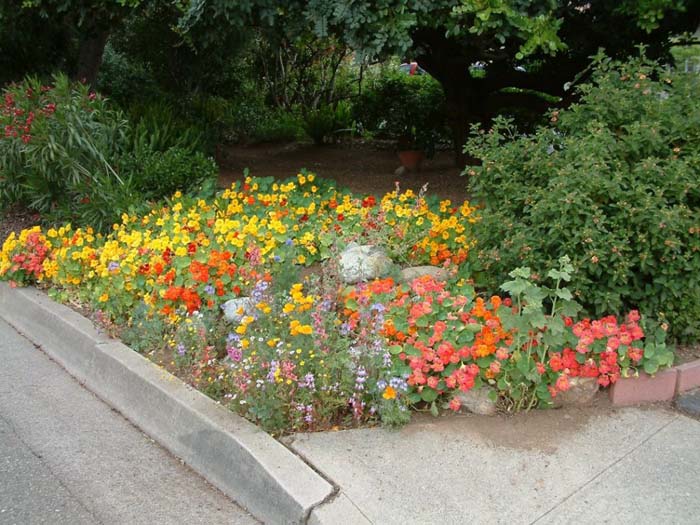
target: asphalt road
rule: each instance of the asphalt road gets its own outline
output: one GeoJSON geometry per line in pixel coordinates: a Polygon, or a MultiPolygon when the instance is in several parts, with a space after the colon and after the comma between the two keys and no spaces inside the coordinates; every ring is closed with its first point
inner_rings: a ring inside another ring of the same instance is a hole
{"type": "Polygon", "coordinates": [[[258,521],[149,438],[72,378],[58,365],[4,322],[0,320],[0,524],[106,524],[252,524],[258,521]]]}

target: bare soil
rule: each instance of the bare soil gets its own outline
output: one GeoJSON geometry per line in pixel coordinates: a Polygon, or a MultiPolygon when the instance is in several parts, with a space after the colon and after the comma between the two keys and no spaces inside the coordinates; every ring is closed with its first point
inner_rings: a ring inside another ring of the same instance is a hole
{"type": "Polygon", "coordinates": [[[678,345],[675,349],[675,354],[674,365],[682,364],[697,360],[700,360],[700,344],[693,344],[691,345],[678,345]]]}
{"type": "Polygon", "coordinates": [[[443,199],[449,199],[454,203],[460,203],[466,199],[466,179],[460,176],[460,170],[456,165],[451,151],[438,151],[434,158],[425,160],[419,171],[396,175],[395,171],[400,165],[395,151],[377,144],[355,142],[332,145],[318,146],[311,144],[296,143],[288,144],[268,144],[249,146],[232,145],[221,148],[217,160],[221,168],[220,185],[229,186],[232,182],[243,179],[243,170],[248,167],[252,176],[266,177],[271,176],[281,179],[293,177],[302,169],[306,169],[320,177],[334,180],[339,187],[348,189],[359,194],[380,196],[395,189],[395,183],[399,182],[402,189],[420,190],[423,185],[428,184],[428,194],[434,194],[443,199]]]}
{"type": "Polygon", "coordinates": [[[17,234],[22,230],[41,223],[39,214],[27,210],[19,207],[14,207],[0,213],[0,247],[9,234],[13,232],[17,234]]]}

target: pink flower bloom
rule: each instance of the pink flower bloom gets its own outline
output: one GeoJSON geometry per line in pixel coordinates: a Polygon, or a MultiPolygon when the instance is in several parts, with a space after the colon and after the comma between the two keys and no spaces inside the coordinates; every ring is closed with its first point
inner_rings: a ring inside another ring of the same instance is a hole
{"type": "Polygon", "coordinates": [[[569,379],[567,375],[565,374],[561,374],[563,375],[560,375],[556,382],[556,389],[559,391],[567,391],[570,387],[569,379]]]}
{"type": "Polygon", "coordinates": [[[496,354],[495,354],[497,359],[502,361],[508,359],[509,355],[508,350],[502,347],[497,349],[496,354]]]}

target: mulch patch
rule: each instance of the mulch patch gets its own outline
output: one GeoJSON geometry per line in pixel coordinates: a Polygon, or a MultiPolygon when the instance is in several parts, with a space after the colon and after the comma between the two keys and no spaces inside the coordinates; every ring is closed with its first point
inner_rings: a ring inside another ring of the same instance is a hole
{"type": "Polygon", "coordinates": [[[0,247],[9,234],[13,232],[17,234],[22,230],[40,223],[40,215],[35,212],[20,207],[14,206],[0,213],[0,247]]]}

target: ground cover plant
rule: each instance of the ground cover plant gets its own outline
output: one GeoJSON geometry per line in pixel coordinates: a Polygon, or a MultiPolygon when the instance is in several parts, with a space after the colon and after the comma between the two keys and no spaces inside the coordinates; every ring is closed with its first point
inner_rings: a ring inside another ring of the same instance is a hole
{"type": "Polygon", "coordinates": [[[700,110],[696,102],[700,93],[700,76],[664,68],[642,56],[623,63],[613,62],[602,56],[597,59],[591,81],[580,87],[581,102],[565,110],[551,112],[549,124],[530,136],[519,136],[507,122],[499,121],[490,133],[480,132],[467,144],[467,152],[482,160],[482,165],[466,169],[473,199],[484,207],[476,235],[480,244],[472,265],[477,282],[494,292],[512,268],[525,265],[541,276],[562,254],[570,254],[575,271],[571,284],[573,294],[592,316],[638,307],[644,314],[670,326],[671,335],[680,340],[697,340],[700,335],[700,281],[692,277],[700,272],[700,187],[697,179],[700,168],[700,110]]]}
{"type": "Polygon", "coordinates": [[[573,276],[570,262],[565,257],[547,275],[552,285],[537,281],[527,268],[513,271],[500,296],[484,298],[476,294],[463,266],[475,244],[471,229],[479,219],[470,205],[427,199],[421,194],[396,190],[381,198],[353,196],[304,172],[285,182],[250,177],[209,201],[176,193],[166,205],[143,215],[125,214],[109,235],[66,225],[59,228],[33,228],[7,238],[0,253],[0,276],[14,285],[40,283],[57,299],[88,306],[101,321],[138,349],[222,403],[276,434],[380,421],[390,426],[408,422],[411,406],[437,412],[443,408],[459,409],[458,393],[485,387],[506,411],[550,406],[558,393],[568,389],[570,377],[592,377],[604,386],[641,369],[653,373],[674,358],[664,343],[665,332],[645,326],[635,310],[624,318],[576,319],[578,308],[565,284],[573,276]],[[441,266],[452,276],[444,282],[427,275],[405,283],[396,271],[377,280],[350,285],[341,282],[337,253],[351,241],[381,245],[399,266],[429,264],[441,266]],[[321,264],[321,269],[303,278],[301,270],[321,264]]]}

